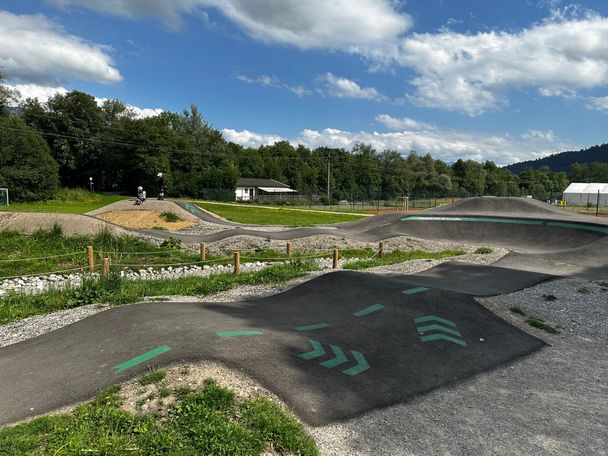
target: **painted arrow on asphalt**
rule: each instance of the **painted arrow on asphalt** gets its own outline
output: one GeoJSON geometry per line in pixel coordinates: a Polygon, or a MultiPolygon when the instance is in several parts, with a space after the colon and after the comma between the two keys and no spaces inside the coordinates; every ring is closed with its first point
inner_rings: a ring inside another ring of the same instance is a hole
{"type": "MultiPolygon", "coordinates": [[[[343,374],[350,376],[355,376],[371,368],[365,357],[361,352],[354,350],[350,351],[357,364],[349,368],[342,371],[343,374]]],[[[328,345],[333,353],[334,357],[318,364],[322,366],[330,369],[348,362],[348,359],[342,348],[336,345],[330,344],[328,345]]],[[[313,340],[309,340],[313,350],[309,352],[302,353],[297,356],[305,360],[312,360],[326,355],[326,351],[320,342],[313,340]]]]}
{"type": "Polygon", "coordinates": [[[416,328],[419,334],[421,334],[420,340],[423,342],[430,342],[438,340],[444,340],[461,346],[466,347],[466,342],[462,338],[461,332],[455,329],[456,325],[454,322],[443,318],[432,315],[420,317],[414,320],[416,324],[431,323],[427,325],[419,326],[416,328]],[[442,331],[434,334],[424,334],[435,331],[442,331]]]}

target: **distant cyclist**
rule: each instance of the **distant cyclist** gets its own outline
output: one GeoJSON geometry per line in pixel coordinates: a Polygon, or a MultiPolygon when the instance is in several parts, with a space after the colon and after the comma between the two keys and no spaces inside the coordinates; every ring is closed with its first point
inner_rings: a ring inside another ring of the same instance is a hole
{"type": "Polygon", "coordinates": [[[157,175],[157,184],[158,200],[164,200],[165,186],[163,173],[159,172],[157,175]]]}

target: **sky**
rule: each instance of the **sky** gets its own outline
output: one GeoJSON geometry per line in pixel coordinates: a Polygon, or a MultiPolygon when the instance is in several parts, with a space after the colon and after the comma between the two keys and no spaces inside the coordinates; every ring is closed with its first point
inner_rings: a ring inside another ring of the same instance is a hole
{"type": "Polygon", "coordinates": [[[407,155],[411,149],[450,162],[460,159],[491,160],[501,165],[608,142],[605,127],[608,114],[608,1],[584,0],[574,4],[564,0],[182,0],[0,0],[0,63],[9,85],[26,97],[48,98],[51,94],[80,89],[100,99],[121,99],[141,116],[154,115],[162,111],[180,112],[195,103],[211,126],[221,131],[226,139],[250,147],[282,140],[311,147],[323,146],[351,148],[355,143],[369,143],[378,150],[393,149],[407,155]]]}

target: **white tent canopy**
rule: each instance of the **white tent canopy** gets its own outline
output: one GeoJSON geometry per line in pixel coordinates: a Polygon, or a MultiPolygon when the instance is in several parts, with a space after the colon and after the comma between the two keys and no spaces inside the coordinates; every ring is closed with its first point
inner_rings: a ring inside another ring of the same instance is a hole
{"type": "Polygon", "coordinates": [[[600,206],[608,206],[608,183],[571,183],[563,193],[566,204],[571,205],[578,205],[583,206],[590,205],[594,206],[598,204],[598,197],[600,206]]]}

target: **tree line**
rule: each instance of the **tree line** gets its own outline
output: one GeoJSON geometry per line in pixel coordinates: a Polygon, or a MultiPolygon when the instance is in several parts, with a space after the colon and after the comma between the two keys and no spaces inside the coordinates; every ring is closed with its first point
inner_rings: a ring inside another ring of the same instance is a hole
{"type": "MultiPolygon", "coordinates": [[[[87,187],[92,177],[96,190],[132,193],[141,184],[153,195],[157,172],[163,172],[168,195],[215,199],[233,199],[238,177],[268,178],[286,183],[303,195],[309,195],[327,199],[328,169],[331,200],[391,199],[402,196],[418,197],[475,196],[485,195],[508,196],[532,195],[541,200],[560,195],[569,183],[569,176],[563,172],[552,172],[548,167],[528,168],[516,174],[489,161],[458,160],[450,164],[413,151],[405,156],[394,150],[378,151],[368,144],[357,144],[350,150],[322,147],[312,149],[302,145],[294,146],[286,141],[254,148],[227,142],[220,132],[207,123],[195,105],[181,113],[164,112],[154,117],[138,118],[122,101],[110,100],[99,103],[90,95],[77,91],[55,95],[44,103],[28,98],[15,109],[10,107],[15,95],[0,85],[0,187],[10,187],[13,198],[23,200],[49,199],[58,187],[87,187]]],[[[582,172],[579,165],[572,166],[570,178],[578,178],[582,172]]]]}

